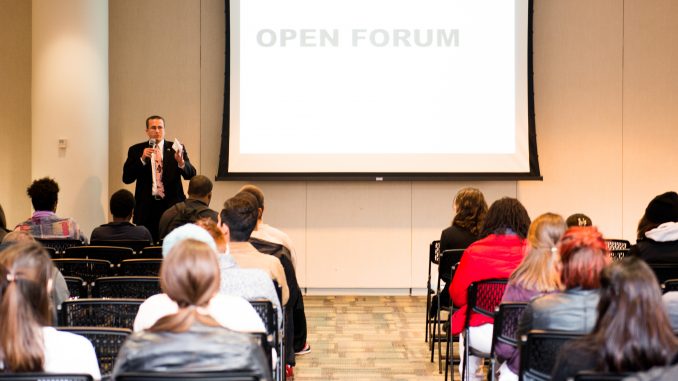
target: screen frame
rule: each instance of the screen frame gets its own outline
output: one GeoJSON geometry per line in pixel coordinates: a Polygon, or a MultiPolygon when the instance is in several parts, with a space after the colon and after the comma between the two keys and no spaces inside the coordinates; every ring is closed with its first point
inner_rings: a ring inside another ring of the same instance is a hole
{"type": "Polygon", "coordinates": [[[447,181],[451,180],[470,181],[483,181],[502,180],[506,181],[527,180],[543,180],[539,167],[537,146],[534,95],[533,60],[533,12],[534,0],[528,0],[527,62],[528,132],[529,172],[452,172],[448,173],[440,172],[433,173],[419,172],[415,173],[403,172],[386,172],[382,173],[368,172],[307,172],[265,173],[229,172],[230,106],[230,77],[231,71],[230,60],[231,56],[230,45],[230,0],[225,0],[225,19],[226,23],[225,34],[225,64],[224,97],[222,124],[222,132],[218,172],[215,178],[218,181],[365,181],[447,181]]]}

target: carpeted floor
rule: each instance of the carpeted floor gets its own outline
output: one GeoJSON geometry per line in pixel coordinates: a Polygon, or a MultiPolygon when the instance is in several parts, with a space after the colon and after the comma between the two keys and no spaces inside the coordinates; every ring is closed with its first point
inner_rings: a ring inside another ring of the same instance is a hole
{"type": "Polygon", "coordinates": [[[442,381],[444,376],[438,373],[437,363],[431,363],[428,345],[424,341],[426,297],[340,296],[306,296],[304,300],[308,326],[308,339],[313,351],[306,355],[297,357],[297,365],[295,372],[295,381],[318,380],[431,380],[442,381]]]}

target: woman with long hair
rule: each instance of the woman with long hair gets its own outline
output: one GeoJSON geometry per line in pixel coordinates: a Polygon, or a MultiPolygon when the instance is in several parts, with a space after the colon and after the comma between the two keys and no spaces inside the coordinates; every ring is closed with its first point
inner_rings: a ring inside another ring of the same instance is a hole
{"type": "MultiPolygon", "coordinates": [[[[220,274],[219,268],[214,250],[206,243],[191,239],[187,239],[180,242],[173,247],[165,258],[161,267],[160,279],[162,291],[178,306],[176,312],[159,318],[149,329],[132,334],[120,350],[113,372],[113,378],[124,372],[152,372],[156,371],[181,372],[243,370],[253,371],[263,380],[270,380],[271,375],[262,349],[251,335],[226,328],[213,317],[214,307],[210,307],[219,290],[220,274]]],[[[228,313],[238,314],[234,311],[224,311],[228,313]]]]}
{"type": "Polygon", "coordinates": [[[605,268],[602,273],[600,299],[598,306],[598,318],[592,333],[566,344],[558,355],[552,378],[555,381],[563,381],[580,371],[587,370],[614,373],[643,371],[656,366],[665,366],[671,361],[678,349],[678,340],[674,335],[662,301],[660,289],[655,275],[646,263],[638,258],[631,257],[605,268]]]}
{"type": "MultiPolygon", "coordinates": [[[[502,302],[528,302],[534,297],[557,291],[561,289],[560,274],[560,260],[557,245],[566,228],[566,224],[560,215],[552,213],[546,213],[536,218],[532,223],[528,231],[526,253],[525,257],[521,263],[511,275],[503,297],[502,302]]],[[[503,363],[499,370],[499,379],[503,381],[508,380],[516,380],[519,369],[519,351],[517,347],[504,343],[497,343],[495,350],[496,355],[503,363]]]]}
{"type": "Polygon", "coordinates": [[[667,192],[653,198],[646,208],[646,209],[638,224],[636,244],[631,249],[631,254],[641,258],[650,264],[655,263],[674,263],[678,262],[678,196],[676,192],[667,192]]]}
{"type": "MultiPolygon", "coordinates": [[[[494,202],[490,207],[485,217],[481,233],[481,239],[473,243],[465,250],[450,286],[450,292],[453,304],[458,308],[452,316],[452,334],[460,334],[464,329],[467,306],[467,295],[470,284],[482,280],[498,278],[507,278],[523,260],[527,234],[530,224],[530,220],[527,212],[524,207],[517,199],[505,197],[494,202]]],[[[469,338],[460,335],[460,348],[463,348],[463,340],[469,340],[469,346],[481,351],[490,353],[493,325],[493,319],[480,314],[472,313],[469,325],[469,338]]],[[[474,379],[481,359],[471,355],[466,372],[474,379]]],[[[465,356],[461,353],[462,363],[465,356]]],[[[464,364],[460,364],[461,370],[464,364]]]]}
{"type": "Polygon", "coordinates": [[[101,378],[96,356],[92,345],[86,338],[70,333],[58,331],[50,326],[52,322],[52,306],[50,302],[50,290],[52,286],[53,265],[47,253],[39,243],[17,243],[0,252],[0,291],[1,295],[0,308],[0,368],[7,372],[88,373],[96,379],[101,378]]]}

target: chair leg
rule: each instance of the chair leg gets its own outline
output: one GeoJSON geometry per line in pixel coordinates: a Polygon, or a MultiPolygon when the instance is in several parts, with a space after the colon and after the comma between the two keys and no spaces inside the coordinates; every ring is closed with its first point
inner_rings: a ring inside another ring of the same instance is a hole
{"type": "Polygon", "coordinates": [[[438,324],[437,323],[437,316],[432,322],[432,331],[430,341],[430,345],[431,357],[430,362],[433,363],[434,359],[435,347],[436,329],[438,324]]]}
{"type": "Polygon", "coordinates": [[[469,331],[470,331],[467,327],[464,331],[464,363],[461,372],[462,377],[460,378],[464,381],[469,381],[468,367],[469,357],[470,359],[469,352],[469,331]]]}
{"type": "MultiPolygon", "coordinates": [[[[445,375],[445,381],[447,381],[448,373],[451,367],[451,380],[453,381],[454,379],[453,366],[452,362],[454,357],[450,355],[450,348],[452,344],[453,337],[451,333],[451,329],[448,329],[448,332],[446,346],[446,352],[445,375]]],[[[450,320],[451,318],[451,313],[450,315],[450,320]]],[[[451,322],[450,325],[451,327],[451,322]]]]}

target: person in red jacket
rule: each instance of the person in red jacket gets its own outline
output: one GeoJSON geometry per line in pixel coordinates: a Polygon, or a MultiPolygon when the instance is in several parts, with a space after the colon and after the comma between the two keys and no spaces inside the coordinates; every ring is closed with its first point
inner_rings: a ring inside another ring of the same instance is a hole
{"type": "MultiPolygon", "coordinates": [[[[467,307],[467,292],[471,283],[487,279],[508,278],[521,262],[524,256],[527,234],[531,221],[525,208],[517,199],[505,197],[494,202],[490,207],[485,218],[481,232],[481,239],[470,245],[465,251],[458,266],[450,287],[450,292],[453,305],[458,308],[453,314],[451,331],[453,335],[463,332],[467,307]]],[[[463,340],[468,339],[471,347],[489,354],[491,347],[493,324],[493,319],[479,314],[471,314],[469,338],[465,338],[461,334],[459,349],[463,352],[463,340]]],[[[470,380],[475,378],[481,358],[470,356],[466,371],[470,376],[470,380]]],[[[461,361],[459,369],[463,369],[464,352],[460,354],[461,361]]]]}

